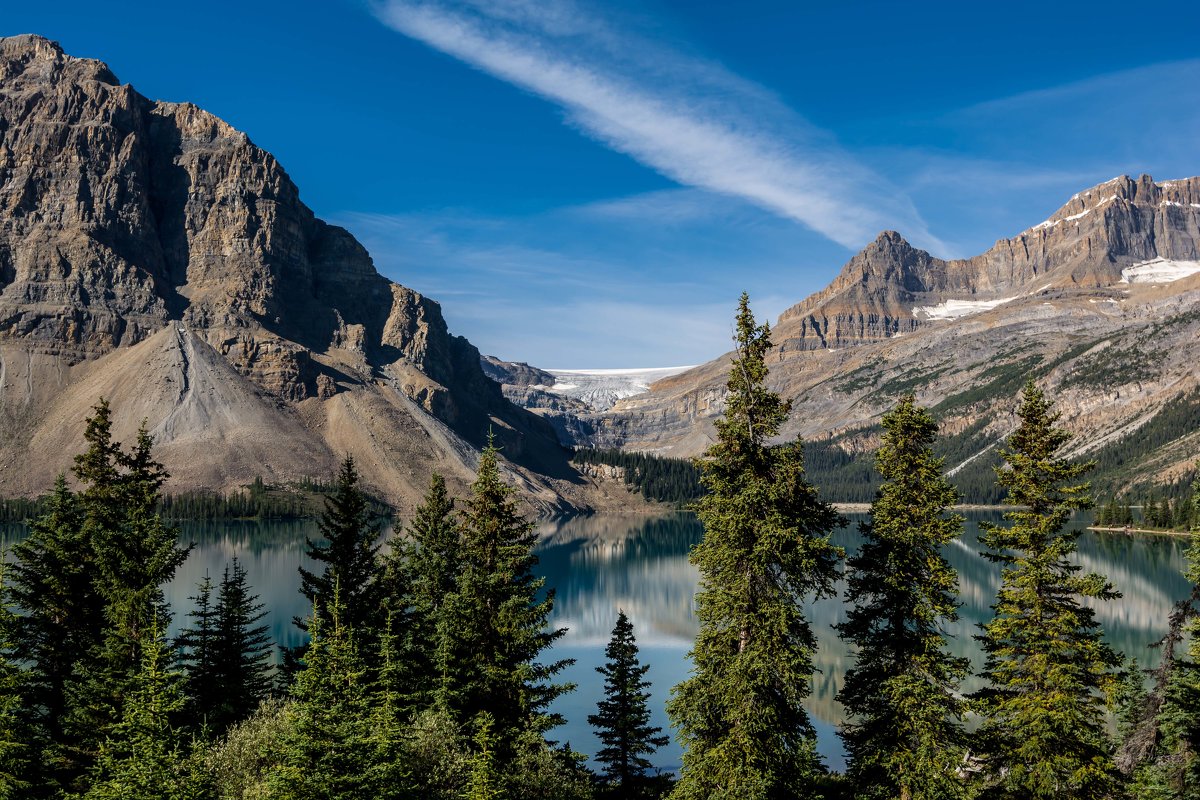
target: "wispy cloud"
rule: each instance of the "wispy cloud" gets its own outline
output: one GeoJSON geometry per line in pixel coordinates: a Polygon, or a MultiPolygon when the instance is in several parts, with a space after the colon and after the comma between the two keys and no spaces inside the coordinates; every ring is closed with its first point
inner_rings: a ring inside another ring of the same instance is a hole
{"type": "Polygon", "coordinates": [[[373,7],[378,18],[390,27],[496,77],[560,105],[570,123],[589,136],[682,184],[739,197],[811,228],[850,249],[857,249],[883,228],[904,229],[916,242],[936,248],[939,244],[904,193],[849,155],[829,136],[780,103],[769,92],[704,59],[688,56],[614,25],[594,11],[563,0],[460,0],[456,1],[385,0],[373,7]]]}

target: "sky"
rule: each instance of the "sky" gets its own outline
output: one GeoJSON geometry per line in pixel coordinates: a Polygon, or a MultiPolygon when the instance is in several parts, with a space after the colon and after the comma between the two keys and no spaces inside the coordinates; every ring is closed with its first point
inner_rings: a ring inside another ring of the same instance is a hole
{"type": "Polygon", "coordinates": [[[105,60],[119,77],[153,99],[194,102],[228,121],[278,158],[317,215],[349,229],[368,247],[380,272],[439,301],[452,331],[500,358],[560,369],[661,367],[703,363],[729,349],[737,297],[746,290],[758,317],[769,320],[830,282],[845,262],[883,230],[897,230],[914,244],[944,258],[971,256],[1047,218],[1074,193],[1122,174],[1150,174],[1161,181],[1200,173],[1200,2],[1168,2],[1146,12],[1126,3],[948,3],[649,0],[273,0],[178,3],[10,2],[0,15],[0,34],[37,33],[59,41],[69,54],[105,60]]]}

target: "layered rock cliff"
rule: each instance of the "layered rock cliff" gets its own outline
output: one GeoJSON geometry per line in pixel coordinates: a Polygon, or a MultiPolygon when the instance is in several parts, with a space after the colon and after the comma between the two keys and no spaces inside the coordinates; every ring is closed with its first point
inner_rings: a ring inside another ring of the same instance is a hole
{"type": "Polygon", "coordinates": [[[829,287],[782,313],[776,331],[776,341],[786,349],[833,348],[880,341],[984,304],[1006,302],[1027,290],[1054,288],[1097,288],[1121,281],[1121,270],[1152,259],[1195,261],[1200,240],[1200,177],[1157,184],[1145,174],[1136,180],[1122,176],[1076,195],[1046,221],[1010,239],[1002,239],[983,255],[961,260],[941,260],[911,246],[897,232],[884,232],[846,265],[829,287]]]}
{"type": "Polygon", "coordinates": [[[448,332],[438,304],[379,275],[366,251],[348,232],[316,218],[278,161],[222,120],[190,104],[151,101],[117,79],[102,62],[66,56],[57,44],[36,36],[0,38],[0,416],[0,495],[37,492],[68,466],[89,407],[101,393],[113,400],[121,435],[128,436],[143,416],[156,433],[177,487],[230,487],[261,474],[271,479],[328,474],[343,452],[357,455],[371,484],[403,505],[412,503],[435,468],[460,484],[469,479],[476,449],[493,429],[516,478],[548,507],[583,486],[547,422],[509,404],[481,369],[477,348],[448,332]]]}

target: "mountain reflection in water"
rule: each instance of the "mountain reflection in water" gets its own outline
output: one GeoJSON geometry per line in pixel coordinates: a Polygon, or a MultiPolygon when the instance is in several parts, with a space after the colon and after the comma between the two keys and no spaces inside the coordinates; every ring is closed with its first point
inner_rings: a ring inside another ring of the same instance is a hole
{"type": "MultiPolygon", "coordinates": [[[[664,708],[671,688],[688,676],[687,652],[698,630],[693,608],[698,572],[687,562],[690,549],[703,532],[694,516],[681,513],[659,517],[591,516],[539,524],[538,570],[557,593],[552,623],[569,631],[556,645],[552,657],[577,659],[563,677],[578,684],[578,690],[558,700],[555,706],[568,723],[551,734],[590,756],[599,746],[585,719],[602,695],[602,678],[593,669],[604,662],[604,651],[619,609],[623,609],[634,625],[643,663],[650,664],[653,722],[670,731],[664,708]]],[[[265,620],[275,641],[284,647],[299,644],[302,637],[291,621],[312,611],[298,591],[297,566],[313,566],[304,556],[306,539],[320,537],[313,521],[189,523],[181,526],[181,539],[196,545],[165,593],[176,612],[172,627],[176,632],[184,622],[198,583],[206,573],[217,583],[228,561],[238,556],[268,613],[265,620]]],[[[1078,561],[1086,570],[1104,573],[1124,596],[1115,602],[1093,604],[1111,645],[1149,666],[1157,656],[1146,645],[1162,636],[1171,606],[1189,591],[1182,574],[1186,538],[1085,534],[1080,540],[1078,561]]],[[[820,749],[831,767],[842,768],[844,759],[835,728],[843,719],[834,698],[852,654],[830,628],[845,616],[840,597],[816,602],[809,610],[819,641],[813,691],[808,706],[818,733],[820,749]]],[[[1000,519],[998,512],[969,513],[964,537],[947,548],[947,556],[960,576],[961,619],[949,628],[954,653],[968,656],[977,668],[982,659],[973,637],[978,624],[988,619],[999,581],[998,569],[979,555],[978,522],[1000,519]]],[[[655,755],[653,762],[666,771],[679,768],[680,752],[674,741],[655,755]]],[[[835,533],[835,542],[852,552],[859,544],[856,523],[865,517],[852,515],[850,527],[835,533]]],[[[0,544],[9,545],[27,535],[24,526],[0,526],[0,544]]]]}

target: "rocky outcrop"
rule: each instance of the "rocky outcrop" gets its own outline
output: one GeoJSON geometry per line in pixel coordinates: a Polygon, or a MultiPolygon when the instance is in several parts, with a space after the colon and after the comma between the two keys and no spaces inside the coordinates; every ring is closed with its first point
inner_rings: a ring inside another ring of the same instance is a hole
{"type": "MultiPolygon", "coordinates": [[[[175,474],[214,488],[251,480],[257,472],[323,476],[353,444],[376,453],[364,466],[373,484],[403,504],[414,500],[435,467],[461,481],[469,479],[475,451],[492,430],[519,478],[546,503],[555,504],[579,482],[548,423],[506,402],[498,385],[482,372],[476,347],[449,333],[438,304],[379,275],[365,249],[346,231],[316,218],[281,165],[242,133],[193,104],[154,102],[121,83],[102,62],[69,57],[54,43],[34,35],[0,38],[0,412],[11,425],[0,443],[0,461],[10,464],[42,456],[22,449],[75,431],[99,391],[140,409],[166,449],[199,436],[209,447],[178,455],[206,462],[199,467],[168,461],[175,474]],[[226,449],[243,434],[257,442],[253,458],[231,458],[226,449]],[[159,371],[146,372],[127,357],[135,350],[159,371]],[[348,431],[350,417],[363,429],[348,431]]],[[[65,451],[45,455],[45,468],[0,471],[0,495],[43,490],[48,476],[69,466],[70,443],[65,451]]]]}
{"type": "Polygon", "coordinates": [[[1010,301],[1022,293],[1049,289],[1098,288],[1120,282],[1122,269],[1153,259],[1195,260],[1200,239],[1200,177],[1156,184],[1148,175],[1135,180],[1124,176],[1077,194],[1046,221],[1010,239],[1001,240],[984,254],[965,260],[941,260],[911,246],[896,232],[886,231],[848,262],[830,286],[781,314],[775,340],[784,349],[826,349],[875,342],[911,332],[969,306],[1010,301]]]}

